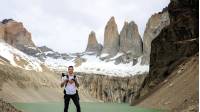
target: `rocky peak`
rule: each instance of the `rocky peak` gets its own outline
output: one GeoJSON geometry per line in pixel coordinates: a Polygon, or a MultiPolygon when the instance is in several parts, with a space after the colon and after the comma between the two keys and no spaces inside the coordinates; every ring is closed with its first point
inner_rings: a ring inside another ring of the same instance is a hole
{"type": "Polygon", "coordinates": [[[44,57],[43,53],[37,48],[32,40],[31,33],[27,31],[28,30],[24,27],[23,23],[15,21],[16,20],[10,19],[4,19],[0,24],[0,40],[2,40],[16,48],[25,53],[32,56],[36,56],[36,53],[37,54],[41,54],[36,57],[39,57],[39,59],[43,59],[44,57]]]}
{"type": "Polygon", "coordinates": [[[26,30],[21,22],[19,22],[12,20],[5,20],[1,23],[5,23],[1,26],[4,27],[4,38],[5,42],[6,42],[15,47],[21,50],[20,48],[23,44],[24,45],[31,47],[35,47],[35,45],[32,40],[32,38],[30,32],[29,32],[26,30]]]}
{"type": "Polygon", "coordinates": [[[101,53],[101,58],[108,58],[112,57],[116,55],[119,49],[119,35],[117,25],[115,21],[115,18],[113,17],[111,17],[109,21],[107,23],[105,28],[104,37],[104,42],[103,49],[101,53]]]}
{"type": "Polygon", "coordinates": [[[86,52],[92,52],[98,55],[99,55],[102,49],[102,45],[98,43],[96,39],[95,33],[96,32],[92,31],[91,32],[89,35],[88,42],[86,50],[86,52]]]}
{"type": "Polygon", "coordinates": [[[1,23],[4,24],[5,24],[11,21],[15,21],[12,19],[4,19],[4,21],[3,19],[1,23]]]}
{"type": "Polygon", "coordinates": [[[146,27],[143,37],[143,51],[142,64],[149,64],[150,59],[151,43],[153,39],[155,39],[164,27],[170,24],[170,21],[168,11],[164,11],[164,12],[157,13],[151,16],[146,25],[146,27]]]}
{"type": "Polygon", "coordinates": [[[52,51],[54,51],[46,46],[40,46],[42,47],[37,47],[43,52],[52,51]]]}
{"type": "Polygon", "coordinates": [[[89,35],[88,44],[94,44],[94,45],[98,44],[97,39],[96,41],[96,36],[94,31],[91,31],[89,35]]]}
{"type": "Polygon", "coordinates": [[[135,58],[139,57],[142,53],[142,40],[140,34],[139,35],[137,24],[136,26],[135,22],[131,21],[130,23],[126,22],[125,22],[121,32],[120,33],[120,52],[124,52],[129,53],[135,58]]]}
{"type": "Polygon", "coordinates": [[[40,46],[42,47],[38,47],[38,48],[43,54],[45,58],[49,57],[55,59],[59,59],[70,60],[73,58],[71,57],[66,53],[61,53],[57,52],[46,46],[40,46]]]}

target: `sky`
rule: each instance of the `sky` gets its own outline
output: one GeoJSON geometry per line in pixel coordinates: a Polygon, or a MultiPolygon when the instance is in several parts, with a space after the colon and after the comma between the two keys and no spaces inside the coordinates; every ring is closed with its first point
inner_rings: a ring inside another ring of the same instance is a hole
{"type": "Polygon", "coordinates": [[[148,20],[152,15],[160,11],[169,4],[170,0],[0,0],[0,20],[11,18],[17,21],[22,22],[26,29],[32,34],[32,38],[34,42],[37,46],[41,46],[45,45],[54,50],[59,52],[66,53],[70,53],[81,52],[85,51],[87,45],[89,33],[93,30],[96,34],[97,41],[102,44],[104,39],[104,31],[107,21],[114,15],[116,22],[118,26],[118,31],[120,32],[122,28],[125,21],[134,21],[138,26],[141,37],[142,37],[148,20]]]}

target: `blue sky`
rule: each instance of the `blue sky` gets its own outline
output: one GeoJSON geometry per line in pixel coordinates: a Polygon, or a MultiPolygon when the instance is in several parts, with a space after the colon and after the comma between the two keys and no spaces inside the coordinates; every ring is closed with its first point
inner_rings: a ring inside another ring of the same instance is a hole
{"type": "Polygon", "coordinates": [[[12,18],[18,21],[23,22],[24,25],[32,35],[32,38],[36,45],[40,46],[45,45],[57,51],[62,52],[81,52],[85,50],[89,33],[93,30],[96,34],[97,40],[98,42],[103,44],[104,29],[107,22],[111,16],[114,16],[118,26],[118,31],[120,32],[125,20],[127,22],[134,21],[138,25],[139,31],[142,37],[147,22],[151,15],[157,12],[162,11],[162,9],[168,5],[170,0],[0,0],[0,19],[2,20],[6,18],[12,18]]]}

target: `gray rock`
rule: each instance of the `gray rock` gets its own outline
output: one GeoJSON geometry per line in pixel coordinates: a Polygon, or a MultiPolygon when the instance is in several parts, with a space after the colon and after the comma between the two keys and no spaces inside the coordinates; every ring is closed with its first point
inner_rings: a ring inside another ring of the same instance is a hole
{"type": "MultiPolygon", "coordinates": [[[[133,65],[137,64],[135,63],[134,59],[135,61],[135,58],[132,57],[134,56],[130,53],[124,53],[124,54],[120,56],[115,59],[115,64],[120,64],[121,63],[126,64],[132,62],[136,64],[133,64],[133,65]],[[133,62],[133,61],[134,61],[134,62],[133,62]]],[[[138,59],[136,59],[136,60],[137,60],[138,59]]]]}
{"type": "Polygon", "coordinates": [[[42,47],[37,47],[43,52],[52,51],[54,51],[46,46],[40,46],[42,47]]]}
{"type": "Polygon", "coordinates": [[[151,16],[146,25],[146,27],[143,37],[143,55],[141,64],[146,65],[148,65],[150,61],[151,44],[151,43],[153,39],[155,39],[164,27],[170,24],[170,21],[168,11],[164,11],[166,12],[158,13],[157,13],[151,16]]]}
{"type": "Polygon", "coordinates": [[[104,37],[104,41],[103,50],[102,50],[100,58],[103,59],[111,58],[112,57],[116,55],[119,50],[119,35],[117,25],[115,21],[114,17],[111,17],[111,18],[108,22],[105,28],[104,37]],[[102,54],[108,54],[107,56],[103,56],[102,54]]]}
{"type": "Polygon", "coordinates": [[[121,32],[120,33],[120,50],[118,51],[122,52],[129,53],[131,54],[133,58],[137,58],[142,55],[142,40],[140,34],[139,34],[137,25],[132,21],[130,23],[126,22],[125,22],[121,32]]]}
{"type": "Polygon", "coordinates": [[[137,64],[138,62],[138,60],[137,59],[133,59],[133,63],[132,64],[133,66],[137,64]]]}
{"type": "Polygon", "coordinates": [[[42,47],[38,47],[42,52],[44,55],[45,53],[45,57],[50,57],[55,59],[59,59],[70,60],[73,58],[71,57],[66,53],[60,53],[55,51],[50,48],[49,48],[46,46],[40,46],[42,47]]]}
{"type": "Polygon", "coordinates": [[[85,51],[86,52],[93,52],[95,54],[100,55],[102,49],[102,45],[98,43],[96,39],[95,33],[96,32],[92,31],[91,32],[89,35],[87,47],[85,51]]]}

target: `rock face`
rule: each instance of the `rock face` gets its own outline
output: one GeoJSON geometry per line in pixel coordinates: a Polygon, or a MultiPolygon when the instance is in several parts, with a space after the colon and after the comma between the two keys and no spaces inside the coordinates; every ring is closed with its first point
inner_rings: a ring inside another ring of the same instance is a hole
{"type": "Polygon", "coordinates": [[[149,19],[147,24],[146,27],[143,38],[143,53],[142,62],[140,63],[145,64],[149,64],[150,59],[151,43],[153,39],[155,39],[164,27],[170,24],[170,21],[168,11],[166,11],[152,15],[150,19],[149,19]]]}
{"type": "MultiPolygon", "coordinates": [[[[32,40],[31,33],[26,30],[21,22],[18,22],[11,19],[4,19],[0,24],[0,39],[11,45],[16,48],[22,51],[27,54],[32,56],[36,56],[35,54],[39,53],[42,54],[40,50],[36,47],[32,40]]],[[[43,57],[44,59],[44,55],[39,55],[41,56],[37,56],[42,59],[43,57]]]]}
{"type": "Polygon", "coordinates": [[[198,32],[199,17],[198,19],[199,11],[198,7],[199,1],[197,0],[171,0],[170,5],[169,3],[168,9],[170,20],[170,25],[166,26],[161,32],[152,42],[150,60],[150,73],[145,79],[139,93],[138,92],[137,98],[141,98],[149,93],[152,89],[166,78],[180,62],[186,58],[198,53],[199,49],[199,30],[198,32]]]}
{"type": "Polygon", "coordinates": [[[104,37],[104,43],[103,48],[100,46],[96,40],[95,33],[93,32],[91,32],[89,36],[88,43],[86,50],[86,52],[93,52],[97,54],[100,54],[97,52],[101,51],[100,56],[99,58],[107,62],[112,61],[114,61],[115,64],[119,64],[121,63],[126,64],[132,62],[133,64],[131,65],[134,65],[138,63],[138,58],[142,55],[143,49],[142,51],[143,45],[142,40],[140,34],[139,34],[137,25],[133,21],[129,22],[131,23],[125,22],[122,30],[119,36],[117,25],[113,16],[108,22],[105,28],[104,37]],[[102,52],[101,50],[102,48],[102,52]]]}
{"type": "Polygon", "coordinates": [[[91,74],[79,73],[79,80],[82,85],[80,86],[81,92],[88,92],[91,96],[96,98],[105,102],[116,102],[120,103],[124,102],[126,103],[130,103],[131,99],[134,98],[136,91],[138,91],[138,90],[142,83],[145,76],[146,75],[137,75],[129,77],[120,77],[108,76],[97,74],[91,74]]]}
{"type": "Polygon", "coordinates": [[[4,42],[5,33],[5,29],[3,24],[1,22],[0,24],[0,40],[3,40],[4,42]]]}
{"type": "Polygon", "coordinates": [[[93,30],[89,35],[88,42],[86,50],[86,52],[92,52],[98,55],[100,55],[102,49],[102,45],[98,43],[96,39],[95,33],[93,30]]]}
{"type": "Polygon", "coordinates": [[[4,40],[8,43],[18,48],[19,47],[22,45],[30,46],[31,47],[35,47],[35,46],[32,40],[31,35],[24,27],[22,23],[21,22],[17,22],[13,20],[11,20],[7,22],[5,23],[6,22],[2,22],[3,25],[1,26],[4,26],[5,35],[4,40]]]}
{"type": "Polygon", "coordinates": [[[119,50],[119,35],[117,25],[115,21],[114,17],[111,17],[111,18],[108,22],[105,28],[104,37],[104,42],[103,49],[101,53],[101,57],[104,58],[109,58],[115,56],[119,50]]]}
{"type": "Polygon", "coordinates": [[[142,55],[142,40],[139,34],[137,25],[132,21],[133,22],[127,23],[129,22],[125,22],[121,32],[120,33],[120,43],[119,43],[120,45],[119,54],[123,54],[115,59],[115,64],[123,63],[124,64],[132,62],[133,64],[131,65],[133,65],[137,64],[138,60],[138,57],[142,55]]]}
{"type": "Polygon", "coordinates": [[[111,17],[111,18],[108,22],[105,28],[104,37],[104,44],[100,57],[101,60],[105,60],[106,62],[115,60],[114,61],[115,64],[119,64],[121,63],[126,64],[131,62],[134,64],[132,64],[133,66],[138,63],[138,59],[142,54],[142,49],[143,45],[141,37],[138,31],[138,28],[134,21],[129,22],[131,23],[125,22],[121,32],[120,31],[120,36],[118,33],[117,25],[115,22],[115,21],[114,17],[111,17]]]}
{"type": "Polygon", "coordinates": [[[134,57],[132,58],[136,58],[140,56],[141,56],[142,52],[142,40],[139,34],[137,25],[132,21],[133,22],[127,23],[129,22],[125,22],[121,32],[120,33],[120,52],[125,53],[123,52],[127,53],[129,53],[134,57]]]}
{"type": "Polygon", "coordinates": [[[5,19],[1,22],[0,23],[0,41],[5,41],[5,32],[6,34],[5,29],[5,25],[3,25],[10,21],[14,21],[11,19],[5,19]]]}

